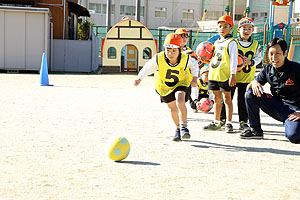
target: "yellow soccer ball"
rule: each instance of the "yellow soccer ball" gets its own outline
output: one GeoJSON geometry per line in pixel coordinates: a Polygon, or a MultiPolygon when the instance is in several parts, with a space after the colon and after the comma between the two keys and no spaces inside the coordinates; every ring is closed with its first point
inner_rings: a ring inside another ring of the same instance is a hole
{"type": "Polygon", "coordinates": [[[116,161],[120,161],[124,159],[129,155],[130,151],[130,145],[127,139],[123,137],[118,137],[118,138],[110,140],[108,143],[108,155],[111,160],[116,161]]]}

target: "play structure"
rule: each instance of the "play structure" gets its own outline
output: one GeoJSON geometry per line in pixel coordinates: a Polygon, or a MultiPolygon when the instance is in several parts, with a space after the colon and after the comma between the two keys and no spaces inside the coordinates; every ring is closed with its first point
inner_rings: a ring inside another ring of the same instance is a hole
{"type": "Polygon", "coordinates": [[[288,58],[293,61],[300,62],[300,28],[296,27],[300,24],[300,17],[293,18],[293,9],[295,2],[295,0],[271,0],[270,3],[270,14],[269,23],[268,40],[266,41],[269,41],[275,37],[283,38],[287,41],[289,48],[288,58]],[[274,24],[274,18],[276,14],[276,8],[281,6],[288,6],[288,20],[285,22],[281,22],[277,24],[274,24]]]}

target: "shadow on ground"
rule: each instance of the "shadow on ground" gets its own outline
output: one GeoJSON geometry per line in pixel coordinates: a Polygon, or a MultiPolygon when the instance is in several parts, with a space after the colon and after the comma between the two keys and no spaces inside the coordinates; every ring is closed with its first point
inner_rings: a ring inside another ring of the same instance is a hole
{"type": "MultiPolygon", "coordinates": [[[[251,147],[240,146],[221,144],[217,143],[209,142],[194,140],[186,140],[184,141],[191,142],[200,143],[200,145],[192,145],[193,147],[202,148],[218,148],[223,149],[227,151],[239,152],[244,151],[248,152],[265,153],[269,153],[285,155],[293,155],[300,156],[300,152],[296,151],[283,150],[271,148],[267,148],[251,147]]],[[[288,142],[287,140],[286,142],[288,142]]]]}
{"type": "Polygon", "coordinates": [[[149,162],[139,161],[117,161],[116,163],[126,164],[141,165],[152,165],[156,166],[157,165],[161,165],[158,163],[149,162]]]}

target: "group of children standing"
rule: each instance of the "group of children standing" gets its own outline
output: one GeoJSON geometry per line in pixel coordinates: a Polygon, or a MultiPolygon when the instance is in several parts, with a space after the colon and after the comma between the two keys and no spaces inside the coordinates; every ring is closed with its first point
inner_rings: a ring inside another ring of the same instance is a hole
{"type": "MultiPolygon", "coordinates": [[[[218,19],[218,32],[220,36],[214,43],[215,48],[213,56],[208,66],[200,69],[201,76],[199,70],[200,63],[183,51],[190,49],[186,46],[188,39],[188,33],[184,28],[177,29],[175,33],[168,34],[164,43],[164,51],[157,54],[150,60],[146,63],[139,73],[137,78],[134,82],[135,86],[139,85],[142,79],[147,76],[154,73],[156,91],[160,96],[162,102],[166,103],[170,110],[172,119],[176,127],[173,141],[180,141],[181,139],[189,139],[191,136],[187,127],[187,112],[186,103],[189,98],[193,109],[196,102],[191,97],[191,91],[200,91],[206,98],[209,90],[213,92],[214,110],[214,121],[202,128],[205,130],[220,130],[222,125],[225,125],[225,131],[229,133],[233,132],[232,119],[233,109],[232,98],[237,87],[238,89],[238,108],[240,127],[241,130],[248,130],[249,126],[247,125],[248,117],[245,105],[244,95],[246,91],[246,87],[254,78],[256,66],[262,61],[261,49],[257,41],[252,39],[251,35],[254,30],[254,26],[253,21],[249,18],[244,18],[239,21],[238,29],[240,37],[234,40],[231,34],[234,24],[232,18],[228,15],[224,15],[218,19]],[[246,66],[241,71],[237,72],[238,58],[238,53],[245,57],[246,66]],[[222,113],[222,101],[224,110],[222,113]],[[200,74],[200,80],[197,78],[200,74]]],[[[201,100],[197,97],[196,100],[201,100]]]]}

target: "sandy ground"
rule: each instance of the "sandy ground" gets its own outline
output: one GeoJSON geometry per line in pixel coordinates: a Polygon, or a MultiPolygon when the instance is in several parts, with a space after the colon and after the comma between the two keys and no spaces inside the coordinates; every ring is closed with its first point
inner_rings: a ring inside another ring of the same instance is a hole
{"type": "Polygon", "coordinates": [[[39,75],[29,74],[0,74],[0,134],[0,200],[32,200],[117,199],[141,200],[146,199],[255,199],[300,199],[300,145],[289,143],[284,136],[284,129],[281,123],[271,119],[262,113],[262,120],[265,136],[265,140],[243,140],[239,138],[237,109],[235,105],[233,120],[236,134],[228,134],[223,131],[210,132],[200,129],[213,119],[213,114],[193,113],[189,107],[188,120],[192,139],[180,142],[171,141],[174,129],[166,104],[160,104],[158,95],[154,91],[153,77],[148,77],[137,87],[133,86],[134,75],[49,75],[50,83],[55,86],[39,86],[39,75]],[[131,154],[122,162],[113,162],[107,157],[104,147],[110,137],[125,136],[131,144],[131,154]]]}

